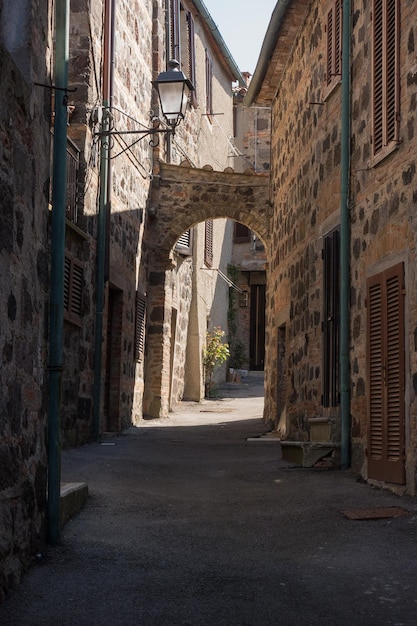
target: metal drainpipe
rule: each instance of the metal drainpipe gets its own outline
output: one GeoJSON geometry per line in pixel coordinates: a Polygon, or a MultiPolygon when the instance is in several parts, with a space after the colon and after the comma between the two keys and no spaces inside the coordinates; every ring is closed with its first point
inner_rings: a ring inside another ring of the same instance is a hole
{"type": "Polygon", "coordinates": [[[341,282],[340,303],[340,391],[341,413],[341,463],[342,469],[348,469],[351,464],[351,449],[350,378],[349,356],[350,286],[350,217],[349,194],[350,156],[350,71],[351,5],[350,0],[343,0],[342,84],[341,151],[341,178],[340,201],[340,278],[341,282]]]}
{"type": "Polygon", "coordinates": [[[66,194],[67,98],[65,90],[68,86],[69,30],[69,0],[57,0],[55,7],[56,31],[55,58],[55,87],[60,88],[55,91],[55,111],[54,132],[51,233],[50,309],[48,383],[48,488],[47,511],[47,528],[48,542],[52,545],[56,545],[60,537],[60,492],[61,470],[61,447],[60,438],[61,421],[60,417],[63,361],[64,276],[65,254],[66,194]]]}
{"type": "MultiPolygon", "coordinates": [[[[94,356],[93,410],[93,438],[98,441],[100,435],[102,392],[103,320],[105,285],[106,255],[106,232],[109,197],[109,171],[110,139],[109,135],[101,134],[100,168],[98,224],[97,230],[96,291],[95,343],[94,356]]],[[[111,0],[106,0],[105,5],[103,80],[103,119],[100,131],[104,133],[110,130],[110,112],[109,107],[111,70],[110,65],[112,35],[111,29],[114,22],[111,15],[111,0]]]]}

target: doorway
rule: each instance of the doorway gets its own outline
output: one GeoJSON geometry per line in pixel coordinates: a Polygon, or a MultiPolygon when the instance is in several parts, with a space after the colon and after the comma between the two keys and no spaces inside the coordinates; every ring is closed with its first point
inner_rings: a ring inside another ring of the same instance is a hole
{"type": "Polygon", "coordinates": [[[104,404],[103,411],[105,424],[103,425],[106,432],[120,432],[120,382],[121,360],[121,349],[123,309],[123,291],[110,287],[109,290],[109,298],[107,328],[106,355],[104,392],[104,404]]]}
{"type": "Polygon", "coordinates": [[[264,367],[265,353],[265,308],[266,284],[255,284],[251,286],[251,300],[250,323],[250,370],[257,371],[263,371],[264,367]]]}

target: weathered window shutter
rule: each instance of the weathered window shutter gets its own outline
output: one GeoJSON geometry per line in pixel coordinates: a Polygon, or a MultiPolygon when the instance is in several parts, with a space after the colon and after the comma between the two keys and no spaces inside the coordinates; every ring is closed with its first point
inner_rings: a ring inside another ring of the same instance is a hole
{"type": "Polygon", "coordinates": [[[84,278],[84,272],[82,263],[70,255],[66,254],[64,262],[64,315],[65,319],[78,325],[81,323],[82,309],[82,302],[84,278]]]}
{"type": "Polygon", "coordinates": [[[213,75],[213,62],[209,55],[207,48],[206,50],[205,64],[206,74],[206,112],[210,117],[213,113],[213,95],[212,91],[213,75]]]}
{"type": "Polygon", "coordinates": [[[191,12],[187,12],[187,31],[188,53],[188,77],[194,87],[194,91],[190,91],[190,102],[193,106],[197,106],[196,85],[196,69],[195,46],[195,29],[194,20],[191,12]]]}
{"type": "Polygon", "coordinates": [[[326,81],[327,85],[330,85],[340,78],[341,74],[342,33],[342,0],[335,0],[327,14],[326,30],[327,34],[327,48],[326,52],[327,56],[326,63],[326,81]]]}
{"type": "Polygon", "coordinates": [[[399,5],[398,0],[374,0],[373,7],[373,35],[372,39],[373,61],[372,65],[373,73],[373,154],[377,154],[391,143],[399,141],[399,36],[399,5]]]}
{"type": "Polygon", "coordinates": [[[212,267],[213,263],[213,220],[207,220],[205,223],[205,237],[204,258],[204,262],[207,267],[212,267]]]}
{"type": "Polygon", "coordinates": [[[400,484],[405,483],[405,406],[404,402],[405,382],[405,371],[404,352],[405,348],[404,329],[404,268],[402,263],[370,278],[367,285],[368,319],[368,383],[369,387],[368,450],[368,476],[375,479],[400,484]]]}
{"type": "Polygon", "coordinates": [[[192,233],[191,229],[189,229],[183,233],[178,240],[174,249],[181,254],[189,255],[192,254],[192,233]]]}
{"type": "Polygon", "coordinates": [[[180,0],[170,0],[170,47],[169,45],[171,58],[178,60],[178,62],[181,62],[181,47],[180,24],[180,9],[181,5],[180,0]]]}
{"type": "Polygon", "coordinates": [[[234,222],[234,242],[237,243],[245,243],[250,242],[250,233],[251,233],[250,229],[246,226],[238,222],[234,222]]]}
{"type": "Polygon", "coordinates": [[[135,332],[135,361],[139,362],[143,361],[145,338],[145,330],[146,308],[146,297],[142,294],[136,291],[136,309],[135,332]]]}

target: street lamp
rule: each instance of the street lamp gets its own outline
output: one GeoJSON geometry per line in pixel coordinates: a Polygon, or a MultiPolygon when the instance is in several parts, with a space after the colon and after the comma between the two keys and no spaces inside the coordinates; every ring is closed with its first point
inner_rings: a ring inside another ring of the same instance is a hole
{"type": "Polygon", "coordinates": [[[162,113],[170,127],[174,130],[175,128],[185,116],[188,101],[189,93],[194,90],[193,85],[180,69],[180,63],[176,60],[170,60],[168,63],[168,70],[159,74],[156,81],[151,81],[158,94],[162,113]]]}
{"type": "MultiPolygon", "coordinates": [[[[175,129],[185,116],[189,94],[194,88],[191,82],[180,69],[179,61],[173,60],[168,61],[168,70],[160,73],[157,78],[152,84],[158,93],[161,110],[163,116],[169,127],[170,128],[160,128],[160,121],[157,117],[152,120],[153,125],[151,128],[120,131],[112,130],[108,128],[95,133],[96,136],[104,137],[116,135],[139,135],[139,138],[134,141],[135,144],[147,136],[164,133],[167,134],[174,134],[175,129]]],[[[158,141],[152,145],[156,146],[158,141]]],[[[120,153],[133,146],[130,146],[120,153]]]]}

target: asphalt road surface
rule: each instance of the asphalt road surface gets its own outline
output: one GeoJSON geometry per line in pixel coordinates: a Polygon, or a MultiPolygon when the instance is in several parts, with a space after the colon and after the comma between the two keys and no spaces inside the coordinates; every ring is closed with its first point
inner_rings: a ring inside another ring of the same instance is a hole
{"type": "Polygon", "coordinates": [[[0,624],[20,626],[78,625],[85,626],[200,626],[417,625],[417,501],[360,483],[350,472],[300,469],[281,460],[280,444],[263,438],[247,441],[263,433],[260,380],[250,378],[236,391],[228,386],[223,397],[197,405],[188,403],[163,423],[149,422],[120,436],[63,453],[63,478],[68,481],[88,481],[90,496],[85,508],[65,526],[59,547],[47,549],[0,608],[0,624]],[[341,511],[379,509],[395,506],[409,511],[405,517],[372,520],[349,520],[341,511]]]}

